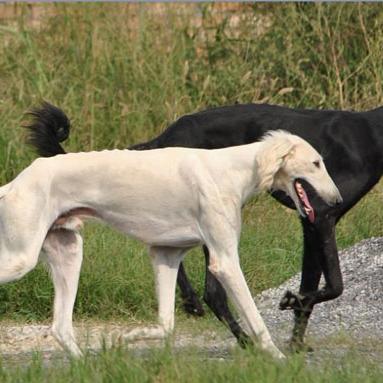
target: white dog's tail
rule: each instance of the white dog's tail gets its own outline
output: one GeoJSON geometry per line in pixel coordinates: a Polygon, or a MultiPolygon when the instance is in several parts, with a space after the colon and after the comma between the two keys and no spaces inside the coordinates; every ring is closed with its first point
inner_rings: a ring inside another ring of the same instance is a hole
{"type": "Polygon", "coordinates": [[[62,110],[44,101],[41,106],[41,107],[33,109],[25,114],[31,116],[31,121],[27,124],[23,126],[29,130],[27,142],[35,148],[40,156],[45,157],[49,157],[66,153],[60,144],[68,138],[70,129],[70,122],[68,118],[62,110]]]}

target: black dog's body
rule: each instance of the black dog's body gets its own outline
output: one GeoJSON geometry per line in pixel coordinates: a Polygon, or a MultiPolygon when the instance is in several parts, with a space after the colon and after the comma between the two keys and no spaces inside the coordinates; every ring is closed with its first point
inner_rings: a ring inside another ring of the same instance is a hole
{"type": "MultiPolygon", "coordinates": [[[[329,173],[337,185],[344,200],[343,204],[332,208],[321,201],[306,185],[311,203],[315,210],[316,218],[312,225],[307,219],[302,219],[304,239],[304,250],[300,294],[286,293],[280,304],[280,309],[293,309],[295,313],[295,322],[292,341],[295,346],[301,346],[309,317],[315,304],[338,297],[342,292],[343,288],[335,237],[335,225],[342,216],[378,182],[382,174],[383,152],[383,108],[362,112],[303,110],[291,109],[279,106],[251,104],[247,105],[237,105],[212,109],[182,117],[170,126],[158,137],[146,143],[135,145],[131,149],[144,150],[172,146],[179,146],[211,149],[250,143],[258,140],[267,130],[284,129],[305,139],[317,149],[322,155],[329,173]],[[317,290],[322,272],[326,283],[324,288],[317,290]]],[[[226,294],[220,285],[206,268],[206,285],[204,299],[220,320],[226,322],[239,340],[246,340],[246,336],[232,316],[227,305],[226,294]]],[[[178,280],[187,311],[198,315],[203,313],[202,306],[188,281],[184,270],[181,265],[178,280]]],[[[40,134],[37,140],[35,131],[41,128],[31,126],[32,142],[36,148],[46,148],[42,155],[47,155],[47,140],[40,134]]],[[[275,193],[274,197],[290,208],[295,207],[290,199],[280,193],[275,193]]],[[[52,134],[49,140],[56,135],[52,124],[52,134]]],[[[206,261],[208,265],[208,252],[205,247],[206,261]]]]}

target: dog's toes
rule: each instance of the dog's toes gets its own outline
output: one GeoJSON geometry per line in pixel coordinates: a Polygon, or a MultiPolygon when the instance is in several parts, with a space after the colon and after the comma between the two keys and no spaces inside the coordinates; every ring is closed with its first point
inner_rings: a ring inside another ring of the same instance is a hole
{"type": "Polygon", "coordinates": [[[304,342],[300,341],[296,341],[292,340],[289,345],[289,351],[292,353],[310,353],[314,352],[314,348],[304,342]]]}
{"type": "Polygon", "coordinates": [[[253,347],[254,346],[254,342],[253,341],[248,335],[243,332],[241,332],[241,333],[237,339],[239,346],[244,349],[253,347]]]}
{"type": "Polygon", "coordinates": [[[291,291],[286,291],[285,295],[282,298],[279,304],[279,309],[282,310],[293,309],[295,302],[296,304],[297,298],[291,291]]]}
{"type": "Polygon", "coordinates": [[[195,300],[191,301],[185,302],[183,306],[185,311],[189,314],[195,316],[202,316],[206,313],[205,312],[201,304],[198,300],[195,300]]]}

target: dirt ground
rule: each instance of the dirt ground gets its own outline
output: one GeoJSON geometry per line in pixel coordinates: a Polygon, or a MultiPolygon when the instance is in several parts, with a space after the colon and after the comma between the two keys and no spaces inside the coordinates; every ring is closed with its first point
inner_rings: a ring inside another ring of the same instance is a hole
{"type": "MultiPolygon", "coordinates": [[[[18,366],[31,361],[34,353],[38,351],[45,365],[49,365],[57,361],[69,361],[68,356],[61,348],[51,335],[48,325],[32,325],[20,326],[2,325],[0,331],[0,353],[6,366],[18,366]]],[[[145,356],[145,352],[153,348],[159,348],[165,344],[162,340],[137,340],[126,342],[122,339],[133,327],[119,324],[88,324],[76,325],[76,334],[81,346],[84,351],[95,355],[102,349],[122,344],[134,353],[140,356],[145,356]]],[[[320,338],[312,338],[308,341],[314,348],[314,352],[307,353],[306,357],[308,364],[321,364],[327,360],[341,359],[349,353],[356,354],[362,358],[379,363],[383,361],[383,349],[381,340],[353,339],[340,335],[320,338]]],[[[216,331],[209,329],[204,331],[194,331],[190,332],[183,330],[176,332],[172,341],[174,349],[180,350],[192,347],[200,351],[202,359],[211,359],[224,360],[230,358],[231,351],[238,347],[236,341],[228,331],[216,331]]],[[[277,344],[288,357],[289,353],[285,339],[275,339],[277,344]]]]}

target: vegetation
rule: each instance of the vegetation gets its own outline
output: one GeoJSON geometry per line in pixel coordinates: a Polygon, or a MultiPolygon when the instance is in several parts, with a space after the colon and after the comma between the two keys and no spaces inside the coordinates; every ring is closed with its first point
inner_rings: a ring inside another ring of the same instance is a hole
{"type": "MultiPolygon", "coordinates": [[[[158,9],[153,5],[99,4],[63,4],[40,6],[41,16],[37,23],[30,20],[30,7],[18,5],[20,15],[14,20],[0,20],[0,181],[5,184],[34,159],[34,155],[23,143],[22,119],[25,111],[45,99],[63,108],[72,119],[73,129],[67,148],[72,151],[123,147],[154,137],[179,116],[209,107],[233,103],[264,102],[311,108],[339,108],[364,110],[382,105],[383,62],[381,58],[383,13],[379,4],[270,4],[239,4],[234,12],[224,12],[215,4],[163,5],[158,9]]],[[[99,225],[91,224],[85,228],[85,259],[75,311],[75,319],[100,319],[154,321],[156,305],[150,264],[143,246],[99,225]]],[[[295,359],[287,365],[278,366],[259,361],[260,356],[242,354],[227,362],[208,361],[203,371],[193,370],[197,362],[190,356],[163,354],[150,356],[146,362],[118,350],[101,355],[97,362],[91,359],[66,366],[61,373],[32,366],[19,373],[32,381],[64,380],[124,381],[125,374],[132,376],[131,381],[205,380],[214,381],[235,379],[231,367],[241,364],[238,380],[257,380],[261,376],[273,381],[288,381],[298,377],[305,381],[352,381],[355,368],[331,370],[335,376],[306,374],[301,361],[295,359]],[[107,365],[114,365],[112,370],[102,370],[107,365]]],[[[281,282],[299,270],[302,244],[299,224],[294,212],[287,210],[267,196],[260,196],[252,201],[244,210],[244,227],[240,250],[243,268],[253,293],[281,282]]],[[[51,315],[52,287],[45,269],[39,267],[21,281],[0,287],[0,311],[4,319],[22,321],[48,320],[51,315]]],[[[383,222],[380,206],[382,189],[379,184],[338,226],[337,234],[340,247],[350,245],[361,239],[382,234],[383,222]]],[[[198,291],[202,291],[204,265],[198,249],[186,258],[187,269],[198,291]]],[[[363,374],[364,381],[374,381],[375,370],[365,368],[354,375],[363,374]]],[[[4,369],[2,381],[11,380],[4,369]]],[[[179,319],[188,320],[184,314],[178,312],[179,319]]]]}
{"type": "MultiPolygon", "coordinates": [[[[242,102],[266,102],[313,108],[370,108],[378,106],[382,99],[383,64],[379,57],[383,34],[383,14],[378,5],[334,4],[271,4],[239,5],[237,13],[224,12],[213,5],[164,5],[159,9],[146,5],[59,4],[41,8],[39,24],[30,23],[28,6],[21,6],[21,15],[12,23],[4,21],[0,26],[0,81],[2,92],[0,99],[0,179],[2,183],[10,180],[35,157],[23,143],[23,131],[20,127],[24,112],[45,98],[63,108],[73,121],[73,131],[67,147],[73,151],[121,147],[154,137],[179,116],[212,106],[242,102]]],[[[105,318],[152,319],[155,307],[150,265],[142,246],[104,228],[92,224],[85,231],[85,258],[76,310],[77,318],[98,316],[105,318]]],[[[283,208],[267,196],[261,196],[248,205],[244,213],[245,221],[241,250],[243,268],[254,293],[284,280],[300,267],[301,235],[295,213],[283,208]]],[[[25,320],[46,319],[50,314],[52,290],[44,269],[38,269],[19,282],[0,288],[0,309],[5,318],[25,320]]],[[[342,248],[363,238],[380,234],[382,227],[378,206],[381,190],[379,186],[343,220],[338,230],[338,242],[342,248]]],[[[188,266],[199,291],[202,287],[203,262],[197,250],[188,266]]]]}
{"type": "Polygon", "coordinates": [[[361,359],[355,353],[351,352],[346,356],[333,359],[326,358],[320,365],[314,363],[308,368],[302,355],[291,356],[285,363],[277,363],[264,354],[254,351],[237,350],[224,360],[219,358],[208,358],[201,354],[199,350],[188,349],[181,352],[175,352],[169,349],[159,350],[153,350],[144,355],[135,355],[121,348],[101,352],[97,357],[89,355],[83,359],[66,362],[58,360],[45,368],[42,359],[37,355],[27,367],[11,368],[4,365],[0,368],[0,378],[3,383],[18,382],[29,382],[33,383],[52,382],[90,382],[94,383],[109,382],[117,383],[124,382],[134,383],[149,382],[183,382],[187,383],[202,382],[250,382],[273,383],[323,383],[327,382],[342,383],[358,383],[362,381],[368,383],[379,383],[382,379],[382,370],[376,364],[361,359]]]}

